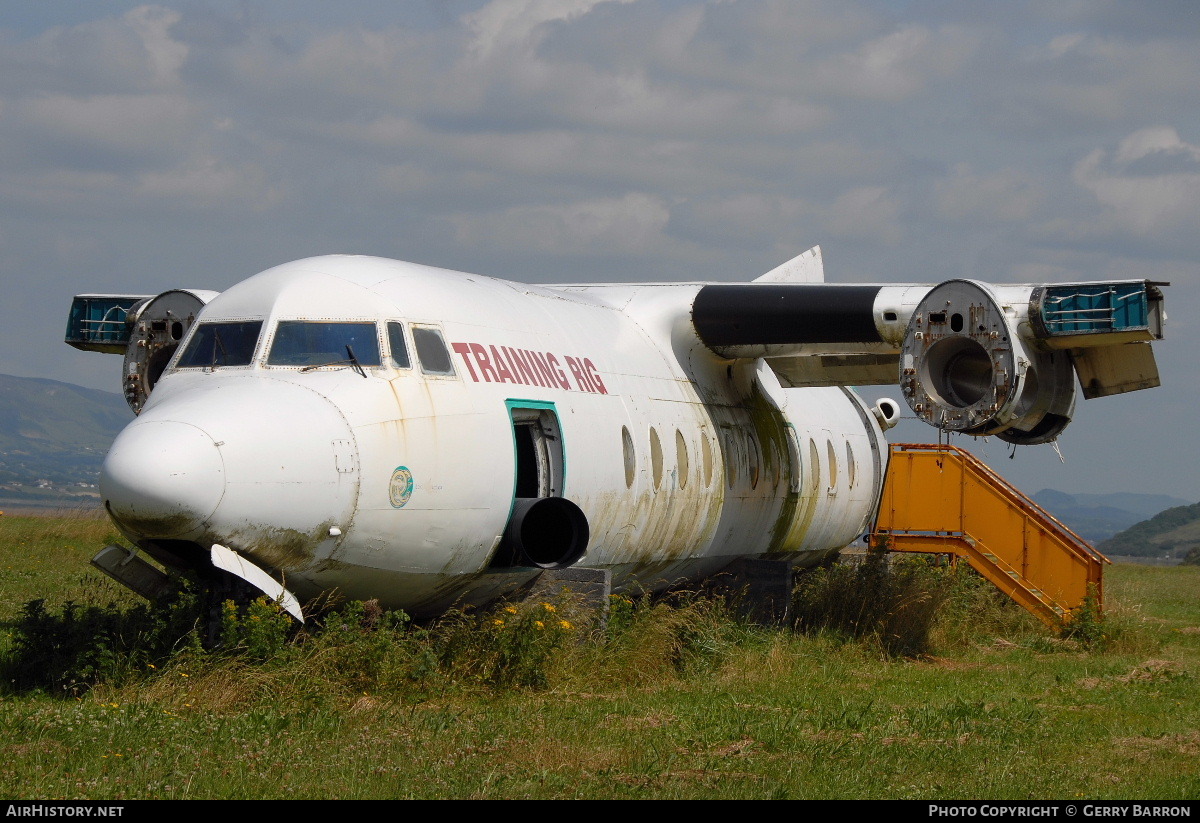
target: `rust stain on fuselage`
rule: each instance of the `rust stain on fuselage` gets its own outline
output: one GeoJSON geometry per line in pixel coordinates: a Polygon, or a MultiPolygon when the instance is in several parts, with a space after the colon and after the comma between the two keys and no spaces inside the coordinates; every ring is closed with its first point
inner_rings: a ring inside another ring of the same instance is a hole
{"type": "Polygon", "coordinates": [[[214,536],[212,542],[226,545],[241,552],[261,566],[281,572],[297,573],[311,570],[314,564],[317,547],[329,539],[329,529],[335,524],[331,521],[325,521],[310,532],[274,527],[254,527],[233,530],[226,535],[214,536]]]}

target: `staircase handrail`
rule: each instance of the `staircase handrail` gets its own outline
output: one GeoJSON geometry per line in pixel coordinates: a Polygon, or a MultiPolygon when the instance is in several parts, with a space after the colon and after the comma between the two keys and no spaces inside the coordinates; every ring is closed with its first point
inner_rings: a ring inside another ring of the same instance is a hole
{"type": "Polygon", "coordinates": [[[891,448],[893,452],[908,451],[941,452],[951,452],[960,457],[964,467],[986,478],[994,489],[1024,507],[1031,509],[1048,523],[1051,531],[1078,554],[1105,564],[1111,564],[1111,560],[1040,505],[1020,491],[1002,476],[974,455],[962,448],[947,444],[894,443],[891,448]]]}

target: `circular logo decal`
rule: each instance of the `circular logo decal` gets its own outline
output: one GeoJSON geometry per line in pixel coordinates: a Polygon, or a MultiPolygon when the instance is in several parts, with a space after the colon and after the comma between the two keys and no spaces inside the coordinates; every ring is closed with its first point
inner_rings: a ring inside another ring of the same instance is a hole
{"type": "Polygon", "coordinates": [[[389,497],[391,505],[396,508],[401,508],[410,500],[414,487],[413,476],[407,467],[401,466],[396,468],[392,474],[389,485],[389,497]]]}

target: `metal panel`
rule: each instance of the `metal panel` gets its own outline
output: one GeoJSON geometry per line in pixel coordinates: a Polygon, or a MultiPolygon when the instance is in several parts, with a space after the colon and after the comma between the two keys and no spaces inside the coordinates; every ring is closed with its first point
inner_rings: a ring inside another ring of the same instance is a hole
{"type": "Polygon", "coordinates": [[[1148,303],[1145,285],[1141,282],[1120,282],[1114,283],[1074,284],[1045,287],[1040,305],[1042,322],[1048,335],[1053,336],[1075,334],[1119,331],[1148,328],[1148,303]]]}
{"type": "Polygon", "coordinates": [[[1160,386],[1159,375],[1151,345],[1147,343],[1133,343],[1113,347],[1077,349],[1069,350],[1085,398],[1090,399],[1160,386]]]}
{"type": "Polygon", "coordinates": [[[874,535],[875,543],[893,550],[946,553],[967,558],[973,567],[1043,621],[1055,626],[1080,607],[1091,593],[1102,601],[1102,569],[1107,560],[1076,534],[969,453],[955,447],[912,444],[894,444],[874,535]]]}
{"type": "Polygon", "coordinates": [[[700,338],[711,348],[753,344],[768,344],[882,342],[874,320],[874,305],[880,286],[805,284],[776,285],[768,284],[739,284],[735,285],[707,285],[699,290],[693,306],[693,323],[700,338]]]}
{"type": "Polygon", "coordinates": [[[85,294],[75,296],[71,305],[65,337],[65,342],[78,349],[108,353],[124,353],[130,339],[130,328],[126,321],[129,310],[142,301],[149,299],[153,295],[109,295],[85,294]]]}

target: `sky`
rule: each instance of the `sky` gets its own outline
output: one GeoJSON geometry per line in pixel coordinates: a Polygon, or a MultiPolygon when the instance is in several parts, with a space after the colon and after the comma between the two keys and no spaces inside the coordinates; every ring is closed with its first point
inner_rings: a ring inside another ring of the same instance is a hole
{"type": "MultiPolygon", "coordinates": [[[[1011,449],[1003,442],[955,437],[1028,493],[1047,487],[1073,493],[1144,492],[1200,500],[1196,421],[1198,276],[1200,257],[1200,10],[1189,0],[968,3],[926,0],[437,0],[397,3],[380,0],[186,0],[150,5],[104,0],[0,4],[0,372],[120,391],[120,358],[72,350],[61,341],[72,295],[83,292],[156,293],[172,288],[222,288],[279,263],[327,252],[372,254],[529,282],[749,280],[819,243],[829,282],[934,282],[963,277],[1001,283],[1143,278],[1167,282],[1168,339],[1155,345],[1163,387],[1080,404],[1059,445],[1011,449]]],[[[938,432],[914,421],[897,429],[906,440],[934,441],[938,432]]],[[[887,387],[865,387],[866,398],[900,395],[887,387]]]]}

